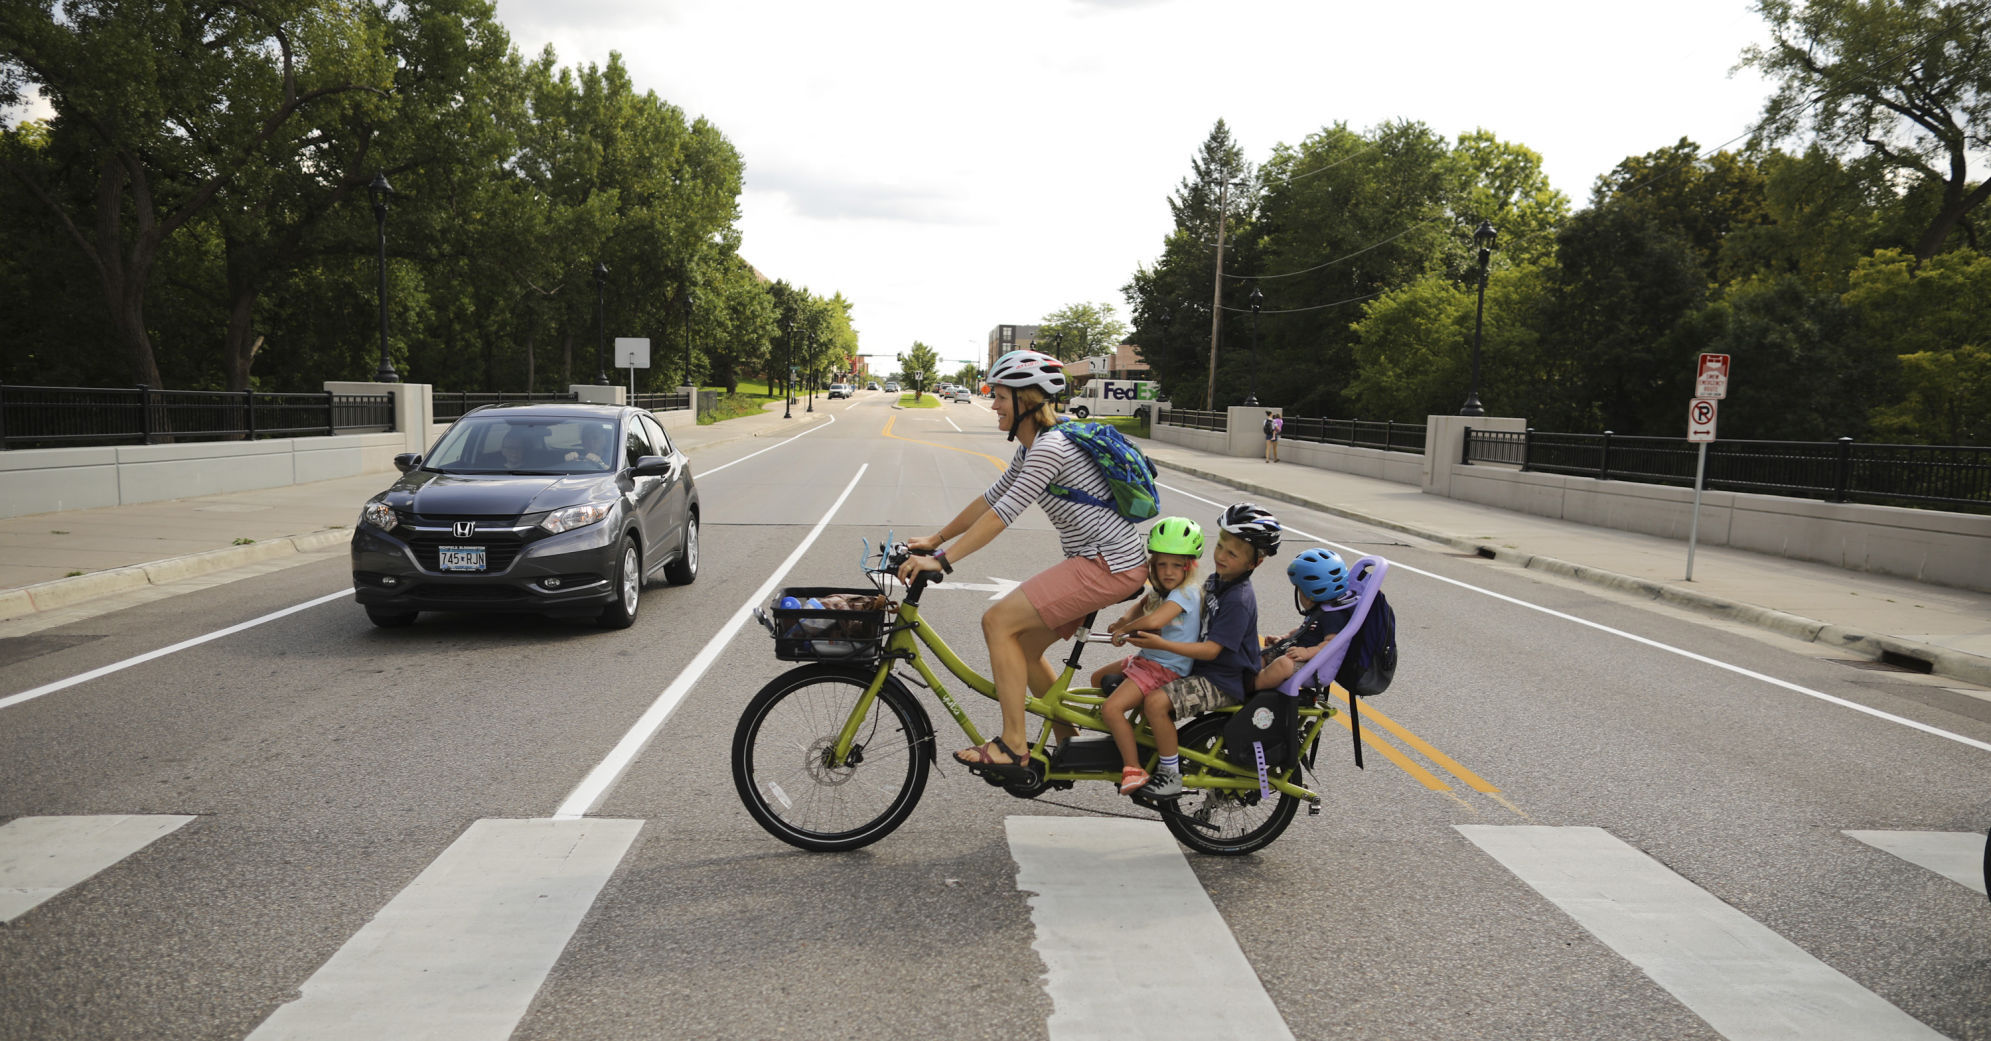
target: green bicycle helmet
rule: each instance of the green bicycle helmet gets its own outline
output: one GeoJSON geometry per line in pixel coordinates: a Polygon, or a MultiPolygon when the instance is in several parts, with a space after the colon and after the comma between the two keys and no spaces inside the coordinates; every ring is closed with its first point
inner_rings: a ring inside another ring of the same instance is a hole
{"type": "Polygon", "coordinates": [[[1195,557],[1200,557],[1204,544],[1204,538],[1201,527],[1192,520],[1182,517],[1165,517],[1156,522],[1150,530],[1146,546],[1150,552],[1195,557]]]}

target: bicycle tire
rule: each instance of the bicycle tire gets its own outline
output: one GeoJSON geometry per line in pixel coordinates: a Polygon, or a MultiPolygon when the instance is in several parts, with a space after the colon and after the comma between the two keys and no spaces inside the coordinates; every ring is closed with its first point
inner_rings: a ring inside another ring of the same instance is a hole
{"type": "MultiPolygon", "coordinates": [[[[1272,801],[1264,799],[1256,789],[1246,790],[1186,790],[1175,806],[1179,815],[1195,819],[1215,830],[1206,831],[1171,813],[1162,816],[1170,832],[1183,844],[1201,853],[1222,856],[1241,856],[1267,847],[1285,831],[1296,815],[1301,798],[1275,791],[1272,801]]],[[[1210,754],[1220,745],[1230,714],[1200,716],[1181,729],[1178,740],[1184,749],[1210,754]]]]}
{"type": "Polygon", "coordinates": [[[737,792],[749,813],[768,833],[798,848],[815,852],[846,851],[866,846],[890,834],[910,815],[920,799],[931,769],[933,742],[932,725],[914,697],[896,678],[888,677],[852,746],[854,761],[834,768],[827,765],[828,749],[874,675],[871,670],[812,663],[789,671],[764,686],[749,702],[736,726],[731,763],[737,792]]]}

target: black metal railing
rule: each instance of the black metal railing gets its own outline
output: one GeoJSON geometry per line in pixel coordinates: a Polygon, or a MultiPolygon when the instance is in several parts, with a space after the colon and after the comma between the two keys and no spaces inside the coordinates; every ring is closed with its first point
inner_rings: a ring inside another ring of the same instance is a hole
{"type": "Polygon", "coordinates": [[[496,404],[523,402],[575,402],[579,400],[578,392],[544,392],[536,393],[492,391],[445,391],[437,390],[432,392],[432,422],[439,423],[454,420],[479,407],[496,404]]]}
{"type": "Polygon", "coordinates": [[[692,405],[691,395],[687,393],[673,393],[636,394],[629,400],[632,405],[653,412],[689,409],[692,405]]]}
{"type": "Polygon", "coordinates": [[[1284,418],[1282,439],[1422,454],[1424,450],[1426,429],[1425,424],[1397,424],[1392,421],[1371,421],[1297,417],[1284,418]]]}
{"type": "Polygon", "coordinates": [[[1179,409],[1169,409],[1161,412],[1160,424],[1164,425],[1177,426],[1192,429],[1225,432],[1228,428],[1228,412],[1179,409]]]}
{"type": "Polygon", "coordinates": [[[330,392],[200,391],[161,390],[143,386],[128,388],[95,388],[0,385],[0,446],[8,449],[317,436],[395,430],[393,395],[344,395],[330,392]]]}
{"type": "MultiPolygon", "coordinates": [[[[1704,488],[1821,499],[1834,502],[1991,507],[1991,447],[1861,443],[1845,437],[1832,443],[1734,440],[1709,442],[1704,488]]],[[[1555,433],[1482,431],[1467,428],[1463,463],[1508,463],[1529,471],[1692,487],[1699,445],[1680,438],[1555,433]]]]}

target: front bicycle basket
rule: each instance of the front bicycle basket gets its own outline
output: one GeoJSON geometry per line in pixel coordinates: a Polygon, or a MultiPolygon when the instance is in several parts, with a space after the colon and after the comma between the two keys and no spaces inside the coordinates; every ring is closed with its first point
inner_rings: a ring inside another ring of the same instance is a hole
{"type": "Polygon", "coordinates": [[[782,589],[771,606],[755,613],[774,638],[777,659],[789,661],[834,661],[875,662],[882,656],[891,621],[896,618],[897,605],[873,589],[818,587],[790,587],[782,589]]]}

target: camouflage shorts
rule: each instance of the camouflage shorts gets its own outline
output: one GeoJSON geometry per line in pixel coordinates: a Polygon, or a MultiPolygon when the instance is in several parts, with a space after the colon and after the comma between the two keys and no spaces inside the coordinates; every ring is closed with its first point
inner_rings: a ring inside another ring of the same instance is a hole
{"type": "Polygon", "coordinates": [[[1218,687],[1205,676],[1191,675],[1165,683],[1158,689],[1167,695],[1170,702],[1173,718],[1179,721],[1221,708],[1236,705],[1237,701],[1218,687]]]}

